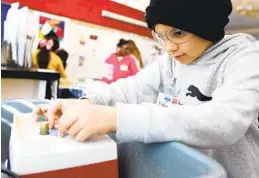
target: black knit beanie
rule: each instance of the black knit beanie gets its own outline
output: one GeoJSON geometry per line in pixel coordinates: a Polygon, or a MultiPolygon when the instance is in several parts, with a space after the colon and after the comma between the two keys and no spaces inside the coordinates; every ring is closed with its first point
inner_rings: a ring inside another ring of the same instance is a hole
{"type": "Polygon", "coordinates": [[[229,21],[228,17],[232,11],[232,5],[231,0],[151,0],[149,5],[146,9],[146,14],[145,19],[147,23],[149,28],[154,28],[154,25],[158,24],[158,23],[174,27],[191,33],[209,41],[216,42],[222,39],[225,35],[224,28],[229,21]]]}

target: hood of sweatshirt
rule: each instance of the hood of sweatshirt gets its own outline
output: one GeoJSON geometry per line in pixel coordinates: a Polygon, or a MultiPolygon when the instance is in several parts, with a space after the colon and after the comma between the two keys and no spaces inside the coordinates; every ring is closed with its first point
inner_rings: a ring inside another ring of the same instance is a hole
{"type": "Polygon", "coordinates": [[[252,36],[248,34],[240,33],[232,35],[225,35],[225,37],[221,40],[205,51],[197,60],[192,63],[187,65],[209,65],[214,63],[223,55],[229,56],[230,53],[237,52],[243,52],[248,51],[255,50],[259,51],[259,44],[257,40],[252,36]]]}

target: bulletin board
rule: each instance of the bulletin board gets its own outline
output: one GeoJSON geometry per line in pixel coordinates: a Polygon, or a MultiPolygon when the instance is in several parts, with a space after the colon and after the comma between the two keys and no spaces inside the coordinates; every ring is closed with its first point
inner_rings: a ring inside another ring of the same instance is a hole
{"type": "Polygon", "coordinates": [[[38,35],[39,39],[43,39],[44,37],[44,33],[50,33],[50,32],[54,33],[61,43],[64,37],[65,25],[65,21],[60,19],[56,18],[47,17],[43,15],[40,15],[39,18],[39,24],[38,35]],[[45,28],[48,32],[44,32],[45,28]]]}
{"type": "MultiPolygon", "coordinates": [[[[30,12],[30,19],[29,23],[30,29],[34,32],[32,32],[35,37],[35,43],[38,44],[39,41],[44,38],[44,35],[49,34],[50,36],[54,36],[57,37],[60,43],[60,47],[62,48],[65,46],[65,42],[68,40],[65,40],[68,33],[67,29],[67,25],[70,23],[70,19],[68,18],[55,15],[38,11],[32,10],[30,12]]],[[[36,47],[38,45],[33,45],[36,47]]]]}

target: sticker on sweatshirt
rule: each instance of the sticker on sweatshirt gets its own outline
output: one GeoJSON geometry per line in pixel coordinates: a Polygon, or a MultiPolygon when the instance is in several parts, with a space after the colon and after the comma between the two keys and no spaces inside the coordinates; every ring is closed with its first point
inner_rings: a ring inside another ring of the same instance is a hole
{"type": "Polygon", "coordinates": [[[180,103],[180,99],[179,95],[180,91],[178,87],[175,86],[177,85],[165,85],[161,84],[159,88],[159,93],[157,98],[157,102],[156,103],[161,106],[166,107],[173,104],[178,104],[180,103]]]}
{"type": "Polygon", "coordinates": [[[122,65],[124,64],[120,65],[120,70],[123,71],[128,71],[128,66],[126,65],[122,65]]]}
{"type": "Polygon", "coordinates": [[[159,106],[167,107],[173,104],[179,104],[180,100],[179,98],[174,96],[168,95],[164,93],[159,92],[159,93],[156,104],[161,105],[159,106]]]}

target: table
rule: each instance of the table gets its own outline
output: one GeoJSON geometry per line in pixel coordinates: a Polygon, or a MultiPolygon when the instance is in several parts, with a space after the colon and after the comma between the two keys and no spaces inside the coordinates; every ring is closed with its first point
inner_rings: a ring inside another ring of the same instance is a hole
{"type": "Polygon", "coordinates": [[[52,95],[55,99],[57,96],[57,92],[60,75],[58,72],[53,71],[45,69],[29,69],[15,68],[11,68],[1,67],[1,84],[2,94],[1,99],[3,100],[16,98],[33,99],[45,99],[47,81],[48,82],[53,82],[51,88],[52,86],[52,95]]]}

